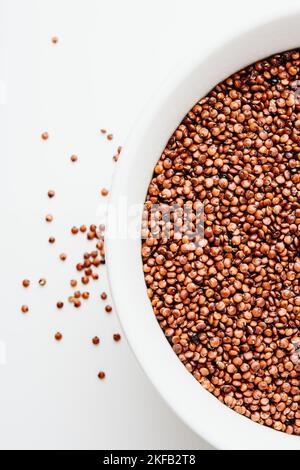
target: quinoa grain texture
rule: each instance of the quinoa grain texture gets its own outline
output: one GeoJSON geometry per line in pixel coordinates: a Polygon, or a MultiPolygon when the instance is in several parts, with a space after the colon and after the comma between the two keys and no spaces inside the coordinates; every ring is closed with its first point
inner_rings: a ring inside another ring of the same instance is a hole
{"type": "Polygon", "coordinates": [[[290,434],[300,435],[300,291],[299,287],[300,271],[300,92],[300,58],[299,49],[279,54],[258,62],[233,75],[218,85],[192,108],[175,131],[156,165],[148,190],[142,224],[142,254],[145,278],[149,297],[156,317],[175,353],[198,382],[228,407],[256,422],[290,434]],[[181,237],[174,236],[176,229],[183,227],[181,218],[175,215],[165,222],[164,211],[157,210],[149,221],[149,213],[156,205],[187,206],[194,211],[203,205],[203,241],[189,237],[195,225],[195,218],[192,214],[181,237]]]}

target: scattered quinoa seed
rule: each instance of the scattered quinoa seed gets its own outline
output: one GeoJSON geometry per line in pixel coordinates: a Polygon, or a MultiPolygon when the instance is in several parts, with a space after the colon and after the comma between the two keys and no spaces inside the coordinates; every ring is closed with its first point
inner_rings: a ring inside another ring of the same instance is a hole
{"type": "Polygon", "coordinates": [[[112,307],[109,305],[108,304],[105,308],[105,310],[107,313],[111,313],[112,311],[112,307]]]}
{"type": "Polygon", "coordinates": [[[62,309],[64,305],[64,303],[62,302],[57,302],[57,304],[56,304],[58,309],[62,309]]]}
{"type": "Polygon", "coordinates": [[[95,336],[92,340],[92,343],[95,345],[99,345],[100,341],[99,337],[95,336]]]}
{"type": "Polygon", "coordinates": [[[23,314],[28,313],[29,309],[30,308],[26,305],[22,305],[21,310],[23,314]]]}
{"type": "Polygon", "coordinates": [[[24,279],[22,282],[22,284],[24,288],[28,288],[30,285],[30,281],[28,279],[24,279]]]}
{"type": "Polygon", "coordinates": [[[117,150],[117,153],[113,156],[113,160],[116,162],[118,161],[120,154],[122,150],[122,148],[120,145],[117,150]]]}
{"type": "Polygon", "coordinates": [[[98,377],[101,381],[102,380],[104,379],[106,375],[105,372],[102,371],[98,373],[98,377]]]}
{"type": "Polygon", "coordinates": [[[121,340],[121,335],[119,334],[114,334],[113,337],[114,341],[118,342],[119,341],[121,340]]]}
{"type": "Polygon", "coordinates": [[[41,135],[42,140],[48,140],[49,136],[48,132],[43,132],[41,135]]]}
{"type": "Polygon", "coordinates": [[[108,195],[109,191],[105,188],[104,187],[101,191],[101,195],[104,197],[106,197],[108,195]]]}
{"type": "Polygon", "coordinates": [[[57,341],[61,341],[62,339],[62,334],[59,332],[58,331],[55,335],[55,340],[57,341]]]}

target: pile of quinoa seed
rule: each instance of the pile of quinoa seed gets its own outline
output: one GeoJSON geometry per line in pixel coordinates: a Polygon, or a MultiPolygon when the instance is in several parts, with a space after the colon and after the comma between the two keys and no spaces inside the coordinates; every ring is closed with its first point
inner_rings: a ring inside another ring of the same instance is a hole
{"type": "Polygon", "coordinates": [[[220,83],[191,109],[171,137],[155,168],[145,203],[147,216],[142,221],[142,253],[146,285],[156,318],[178,357],[198,382],[228,407],[256,422],[290,434],[300,435],[300,237],[300,58],[299,49],[278,54],[249,66],[220,83]],[[202,203],[204,210],[204,238],[201,243],[196,243],[185,234],[180,237],[173,236],[181,221],[175,217],[168,221],[169,236],[156,236],[155,224],[159,225],[163,233],[166,224],[160,210],[151,222],[149,214],[155,205],[188,206],[195,210],[202,203]]]}

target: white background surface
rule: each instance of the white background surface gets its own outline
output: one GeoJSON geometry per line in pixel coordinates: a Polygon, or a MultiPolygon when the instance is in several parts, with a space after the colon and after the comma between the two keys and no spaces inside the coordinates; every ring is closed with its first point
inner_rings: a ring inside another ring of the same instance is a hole
{"type": "MultiPolygon", "coordinates": [[[[1,216],[0,359],[1,363],[1,345],[6,347],[6,363],[0,366],[0,448],[175,449],[209,449],[209,445],[196,436],[179,421],[158,395],[140,369],[125,339],[117,344],[112,341],[112,334],[121,331],[116,314],[106,315],[98,294],[107,288],[105,269],[101,268],[100,280],[87,289],[94,293],[89,302],[77,311],[69,305],[59,312],[55,305],[58,300],[65,300],[70,292],[67,281],[75,276],[74,266],[87,246],[81,237],[72,237],[69,230],[73,225],[97,223],[101,187],[109,187],[115,164],[111,160],[118,145],[122,145],[142,105],[178,60],[195,48],[204,50],[220,38],[225,31],[246,26],[250,19],[266,17],[268,10],[281,8],[282,1],[253,1],[248,5],[239,1],[204,2],[192,0],[0,0],[0,84],[6,86],[5,101],[0,107],[0,200],[1,216]],[[114,133],[114,141],[108,142],[98,131],[103,127],[114,133]],[[43,221],[46,213],[54,213],[55,221],[49,225],[43,221]],[[20,285],[23,278],[31,278],[31,288],[26,290],[20,285]],[[90,342],[95,334],[101,337],[101,345],[96,348],[90,342]],[[64,336],[62,343],[54,342],[53,335],[60,330],[64,336]],[[101,383],[97,378],[98,370],[106,370],[107,378],[101,383]],[[36,283],[40,277],[46,277],[49,283],[43,289],[36,283]],[[25,316],[20,313],[21,304],[30,305],[30,313],[25,316]],[[46,130],[51,135],[47,142],[41,141],[40,134],[46,130]],[[50,201],[47,197],[47,190],[56,189],[56,197],[50,201]],[[78,164],[71,164],[69,156],[74,153],[79,156],[78,164]],[[64,264],[57,257],[63,251],[69,255],[64,264]],[[57,238],[56,245],[49,245],[47,241],[50,234],[57,238]],[[57,46],[50,43],[53,35],[60,37],[57,46]]],[[[285,0],[285,7],[300,3],[285,0]]]]}

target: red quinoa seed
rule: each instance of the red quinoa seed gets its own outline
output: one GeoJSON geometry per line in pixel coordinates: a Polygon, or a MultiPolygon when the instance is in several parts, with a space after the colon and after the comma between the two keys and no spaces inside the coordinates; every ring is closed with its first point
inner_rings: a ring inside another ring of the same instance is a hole
{"type": "Polygon", "coordinates": [[[62,335],[60,332],[57,332],[55,335],[55,340],[57,341],[61,341],[63,336],[62,335]]]}

